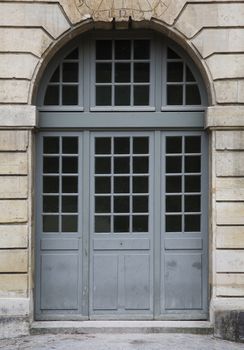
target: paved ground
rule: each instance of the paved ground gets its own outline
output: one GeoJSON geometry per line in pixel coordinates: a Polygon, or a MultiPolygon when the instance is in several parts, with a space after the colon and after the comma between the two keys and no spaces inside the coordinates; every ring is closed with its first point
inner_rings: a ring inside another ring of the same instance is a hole
{"type": "Polygon", "coordinates": [[[90,334],[88,335],[41,335],[31,336],[7,340],[0,340],[0,349],[5,350],[50,350],[54,349],[61,350],[135,350],[139,349],[144,350],[235,350],[244,349],[244,344],[238,344],[226,341],[218,340],[210,336],[174,334],[98,334],[94,335],[90,334]]]}

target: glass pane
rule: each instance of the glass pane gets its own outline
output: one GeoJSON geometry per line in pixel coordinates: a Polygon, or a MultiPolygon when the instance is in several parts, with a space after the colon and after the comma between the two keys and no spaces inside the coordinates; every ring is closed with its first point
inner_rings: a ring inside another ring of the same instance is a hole
{"type": "Polygon", "coordinates": [[[180,196],[166,196],[166,212],[181,212],[182,208],[182,197],[180,196]]]}
{"type": "Polygon", "coordinates": [[[201,221],[201,216],[199,215],[185,215],[185,232],[198,232],[200,231],[201,221]]]}
{"type": "Polygon", "coordinates": [[[76,157],[62,157],[62,172],[65,173],[78,173],[78,158],[76,157]]]}
{"type": "Polygon", "coordinates": [[[148,137],[134,137],[133,140],[133,153],[136,154],[148,154],[149,152],[149,141],[148,137]]]}
{"type": "Polygon", "coordinates": [[[201,99],[199,89],[197,85],[186,85],[186,105],[201,105],[201,99]]]}
{"type": "Polygon", "coordinates": [[[59,137],[44,137],[43,140],[43,153],[50,154],[55,154],[59,153],[59,137]]]}
{"type": "Polygon", "coordinates": [[[63,82],[78,82],[78,70],[79,68],[78,63],[63,63],[63,82]]]}
{"type": "Polygon", "coordinates": [[[129,86],[115,86],[115,105],[118,106],[129,106],[130,104],[130,91],[131,87],[129,86]]]}
{"type": "Polygon", "coordinates": [[[62,140],[62,153],[65,154],[78,154],[78,138],[76,137],[63,137],[62,140]]]}
{"type": "Polygon", "coordinates": [[[99,106],[111,106],[111,95],[112,97],[111,90],[111,86],[96,86],[96,105],[99,106]]]}
{"type": "Polygon", "coordinates": [[[170,156],[166,157],[166,172],[169,173],[181,173],[182,171],[182,157],[177,157],[175,156],[169,157],[170,156]]]}
{"type": "Polygon", "coordinates": [[[182,180],[181,176],[166,176],[166,192],[169,193],[177,193],[182,191],[182,180]]]}
{"type": "Polygon", "coordinates": [[[185,137],[185,153],[201,153],[201,137],[199,136],[189,136],[185,137]]]}
{"type": "Polygon", "coordinates": [[[96,177],[95,180],[95,193],[100,194],[106,193],[110,193],[111,191],[111,178],[109,177],[96,177]]]}
{"type": "Polygon", "coordinates": [[[180,215],[166,215],[166,232],[181,232],[182,230],[182,216],[180,215]]]}
{"type": "Polygon", "coordinates": [[[63,86],[62,89],[62,104],[65,105],[77,105],[78,103],[78,86],[63,86]]]}
{"type": "Polygon", "coordinates": [[[115,63],[115,82],[130,82],[131,78],[130,67],[130,63],[115,63]]]}
{"type": "Polygon", "coordinates": [[[128,177],[114,177],[114,193],[129,193],[130,189],[130,178],[128,177]]]}
{"type": "Polygon", "coordinates": [[[188,82],[192,82],[196,81],[191,71],[188,67],[187,65],[186,67],[186,81],[188,82]]]}
{"type": "Polygon", "coordinates": [[[95,141],[95,153],[98,154],[110,154],[111,152],[111,138],[96,138],[95,141]]]}
{"type": "Polygon", "coordinates": [[[129,232],[129,216],[114,216],[114,231],[115,233],[124,232],[129,232]]]}
{"type": "Polygon", "coordinates": [[[99,60],[108,60],[112,59],[112,41],[110,40],[97,40],[96,43],[96,59],[99,60]]]}
{"type": "Polygon", "coordinates": [[[59,85],[51,85],[47,87],[44,100],[44,105],[59,105],[59,85]]]}
{"type": "Polygon", "coordinates": [[[130,158],[128,157],[114,157],[114,173],[121,173],[121,174],[125,173],[129,173],[130,171],[130,158]]]}
{"type": "Polygon", "coordinates": [[[59,82],[60,80],[60,67],[57,67],[52,76],[50,80],[50,82],[59,82]]]}
{"type": "Polygon", "coordinates": [[[116,137],[115,139],[114,137],[114,153],[117,154],[129,154],[130,152],[130,138],[126,138],[122,137],[120,138],[116,137]]]}
{"type": "Polygon", "coordinates": [[[44,157],[43,162],[43,173],[59,173],[59,157],[44,157]]]}
{"type": "Polygon", "coordinates": [[[167,88],[167,104],[170,105],[182,105],[183,103],[183,86],[179,85],[168,85],[167,88]]]}
{"type": "Polygon", "coordinates": [[[149,104],[149,87],[148,85],[146,86],[134,86],[134,105],[137,106],[148,106],[149,104]]]}
{"type": "Polygon", "coordinates": [[[133,212],[136,213],[147,213],[149,208],[148,207],[148,196],[133,196],[133,212]]]}
{"type": "Polygon", "coordinates": [[[43,196],[43,212],[48,213],[55,213],[59,212],[59,197],[57,196],[43,196]]]}
{"type": "Polygon", "coordinates": [[[110,232],[110,216],[95,216],[95,232],[106,233],[110,232]]]}
{"type": "Polygon", "coordinates": [[[74,212],[78,212],[78,197],[76,196],[62,196],[62,212],[65,213],[74,212]]]}
{"type": "Polygon", "coordinates": [[[134,59],[149,59],[150,57],[150,41],[148,40],[134,40],[134,59]]]}
{"type": "Polygon", "coordinates": [[[68,54],[65,58],[65,60],[72,59],[78,59],[79,57],[79,51],[77,47],[76,49],[75,49],[68,54]]]}
{"type": "Polygon", "coordinates": [[[133,157],[133,173],[148,173],[149,167],[149,161],[148,157],[133,157]]]}
{"type": "Polygon", "coordinates": [[[196,196],[186,195],[185,198],[185,212],[200,212],[201,210],[201,196],[196,196]]]}
{"type": "Polygon", "coordinates": [[[133,179],[133,193],[148,193],[148,177],[138,177],[134,176],[133,179]]]}
{"type": "Polygon", "coordinates": [[[53,176],[44,176],[43,179],[43,193],[58,193],[59,191],[59,177],[53,176]]]}
{"type": "Polygon", "coordinates": [[[77,193],[78,191],[78,178],[73,176],[65,176],[67,177],[62,177],[62,192],[65,193],[77,193]]]}
{"type": "Polygon", "coordinates": [[[98,213],[110,213],[111,211],[111,198],[109,197],[96,197],[95,200],[95,212],[98,213]]]}
{"type": "Polygon", "coordinates": [[[150,80],[150,64],[148,63],[134,63],[134,82],[149,82],[150,80]]]}
{"type": "Polygon", "coordinates": [[[201,190],[201,177],[199,176],[185,176],[185,192],[200,192],[201,190]]]}
{"type": "Polygon", "coordinates": [[[99,83],[110,83],[112,79],[112,64],[110,63],[97,63],[96,66],[96,82],[99,83]]]}
{"type": "Polygon", "coordinates": [[[182,137],[166,137],[166,153],[170,153],[168,154],[175,153],[182,153],[182,137]]]}
{"type": "Polygon", "coordinates": [[[185,159],[185,172],[193,173],[197,172],[201,172],[201,157],[199,156],[186,156],[185,159]]]}
{"type": "Polygon", "coordinates": [[[128,196],[115,196],[114,199],[114,212],[117,213],[128,213],[130,210],[130,201],[129,203],[130,197],[128,196]]]}
{"type": "Polygon", "coordinates": [[[168,48],[167,53],[168,60],[169,59],[180,59],[180,56],[174,51],[170,48],[168,48]]]}
{"type": "Polygon", "coordinates": [[[129,40],[116,40],[115,43],[115,59],[130,59],[131,57],[131,41],[129,40]]]}
{"type": "Polygon", "coordinates": [[[101,158],[97,158],[96,156],[95,161],[95,173],[98,174],[107,174],[111,173],[111,158],[105,157],[101,158]]]}
{"type": "Polygon", "coordinates": [[[183,82],[183,63],[181,62],[171,62],[167,64],[167,81],[170,82],[183,82]]]}
{"type": "Polygon", "coordinates": [[[43,232],[58,232],[59,230],[59,217],[55,215],[48,215],[50,216],[43,215],[43,232]]]}
{"type": "Polygon", "coordinates": [[[132,227],[133,232],[148,232],[148,216],[142,215],[138,216],[133,216],[133,220],[132,227]]]}
{"type": "Polygon", "coordinates": [[[62,232],[77,232],[78,230],[78,216],[74,215],[63,215],[62,218],[62,232]]]}

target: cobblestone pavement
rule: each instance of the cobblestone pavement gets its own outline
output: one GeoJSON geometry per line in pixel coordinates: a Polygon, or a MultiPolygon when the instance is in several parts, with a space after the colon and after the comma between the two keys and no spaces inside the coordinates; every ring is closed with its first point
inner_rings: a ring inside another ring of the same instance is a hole
{"type": "Polygon", "coordinates": [[[53,349],[62,350],[134,350],[138,349],[145,350],[235,350],[244,349],[244,345],[216,339],[211,336],[178,334],[91,334],[87,335],[37,335],[5,340],[0,340],[0,349],[7,350],[49,350],[53,349]]]}

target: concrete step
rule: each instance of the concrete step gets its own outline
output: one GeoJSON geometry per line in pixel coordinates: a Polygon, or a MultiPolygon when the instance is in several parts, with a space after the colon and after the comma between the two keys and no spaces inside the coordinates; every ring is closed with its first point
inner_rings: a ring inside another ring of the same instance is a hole
{"type": "Polygon", "coordinates": [[[213,334],[213,327],[210,322],[206,321],[37,321],[32,323],[30,330],[31,334],[83,334],[106,333],[176,333],[199,334],[213,334]]]}

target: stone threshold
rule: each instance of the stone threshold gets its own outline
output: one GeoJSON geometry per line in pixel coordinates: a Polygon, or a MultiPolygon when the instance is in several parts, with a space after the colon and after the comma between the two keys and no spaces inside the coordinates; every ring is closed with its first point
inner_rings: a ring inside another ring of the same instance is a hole
{"type": "Polygon", "coordinates": [[[76,334],[117,333],[173,333],[196,334],[203,334],[201,335],[213,334],[213,325],[207,321],[36,321],[31,324],[30,331],[31,334],[76,334]]]}

